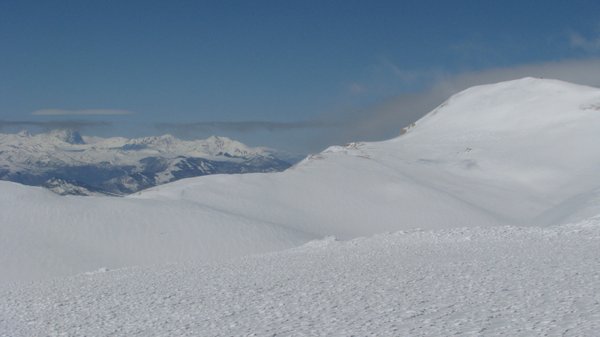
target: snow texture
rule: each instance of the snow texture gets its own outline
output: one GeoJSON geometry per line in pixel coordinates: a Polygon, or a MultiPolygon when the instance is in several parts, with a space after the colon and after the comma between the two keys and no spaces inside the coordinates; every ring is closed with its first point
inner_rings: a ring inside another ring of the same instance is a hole
{"type": "Polygon", "coordinates": [[[544,228],[495,227],[403,232],[341,242],[332,239],[314,242],[288,251],[238,259],[221,264],[207,265],[177,265],[95,272],[20,288],[0,290],[0,336],[179,336],[546,336],[594,336],[600,328],[600,220],[594,219],[579,224],[544,228]]]}

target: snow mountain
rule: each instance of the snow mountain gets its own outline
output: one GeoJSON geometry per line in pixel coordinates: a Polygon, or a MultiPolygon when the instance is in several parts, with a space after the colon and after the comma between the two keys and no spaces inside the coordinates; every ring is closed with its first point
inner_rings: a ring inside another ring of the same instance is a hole
{"type": "MultiPolygon", "coordinates": [[[[39,189],[2,181],[0,199],[0,263],[4,281],[29,280],[53,276],[70,275],[103,267],[111,268],[183,261],[210,261],[292,247],[304,242],[328,236],[346,239],[402,230],[496,226],[546,226],[581,221],[600,213],[600,153],[596,148],[600,126],[600,90],[559,81],[527,78],[471,88],[452,97],[397,138],[376,143],[357,143],[331,147],[321,153],[311,156],[283,172],[236,175],[215,175],[185,179],[141,191],[124,198],[57,196],[39,189]]],[[[130,141],[116,139],[87,142],[90,148],[142,146],[147,151],[155,151],[153,144],[191,147],[191,143],[179,143],[169,136],[130,141]]],[[[203,151],[211,150],[216,157],[226,145],[213,140],[203,151]]],[[[115,151],[110,156],[125,156],[124,152],[115,151]]],[[[62,145],[70,148],[83,145],[62,145]]]]}
{"type": "MultiPolygon", "coordinates": [[[[452,97],[390,141],[333,146],[281,172],[193,177],[154,187],[121,198],[60,196],[45,189],[0,181],[0,336],[60,335],[325,335],[432,336],[451,335],[542,335],[571,336],[594,335],[600,323],[600,171],[600,89],[553,80],[528,78],[470,88],[452,97]]],[[[177,146],[167,136],[127,143],[142,152],[160,142],[161,147],[177,146]]],[[[71,149],[96,143],[82,136],[85,144],[60,145],[71,149]]],[[[77,137],[64,135],[75,142],[77,137]]]]}
{"type": "Polygon", "coordinates": [[[417,227],[430,229],[460,226],[507,225],[548,225],[579,221],[600,212],[595,204],[600,198],[600,154],[596,145],[600,140],[600,89],[553,80],[526,78],[518,80],[470,88],[452,97],[404,131],[400,137],[383,142],[357,143],[331,147],[319,154],[311,156],[280,174],[184,180],[146,190],[132,198],[168,200],[184,200],[274,223],[282,224],[320,234],[333,235],[344,238],[417,227]],[[242,203],[230,203],[228,196],[233,189],[242,203]],[[265,211],[261,204],[277,205],[274,210],[265,211]]]}
{"type": "Polygon", "coordinates": [[[220,173],[236,173],[280,171],[291,165],[279,158],[277,152],[264,148],[250,148],[239,142],[223,137],[211,137],[205,140],[183,141],[169,135],[131,139],[117,137],[113,138],[85,137],[72,130],[56,130],[46,133],[32,135],[26,132],[15,134],[0,134],[0,179],[36,186],[43,186],[59,194],[92,195],[104,194],[113,195],[124,195],[154,186],[183,178],[220,173]]]}

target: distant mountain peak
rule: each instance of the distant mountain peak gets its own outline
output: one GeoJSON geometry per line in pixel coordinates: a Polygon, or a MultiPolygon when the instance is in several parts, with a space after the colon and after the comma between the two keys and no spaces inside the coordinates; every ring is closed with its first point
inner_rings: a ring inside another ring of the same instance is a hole
{"type": "Polygon", "coordinates": [[[82,137],[80,133],[78,131],[70,129],[60,129],[58,130],[54,130],[49,133],[49,135],[58,139],[66,143],[72,144],[75,145],[81,145],[85,144],[85,142],[82,137]]]}
{"type": "Polygon", "coordinates": [[[17,136],[21,137],[25,137],[26,138],[31,137],[31,135],[29,131],[27,130],[22,130],[17,133],[17,136]]]}

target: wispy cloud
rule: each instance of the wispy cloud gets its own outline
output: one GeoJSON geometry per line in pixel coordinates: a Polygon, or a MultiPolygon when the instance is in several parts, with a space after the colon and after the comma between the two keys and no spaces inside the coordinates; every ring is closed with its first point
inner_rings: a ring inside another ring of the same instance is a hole
{"type": "Polygon", "coordinates": [[[366,85],[356,82],[352,82],[347,86],[348,90],[348,92],[352,94],[353,95],[357,95],[365,93],[367,90],[367,89],[366,85]]]}
{"type": "Polygon", "coordinates": [[[381,73],[388,73],[398,80],[405,83],[413,83],[416,81],[421,81],[425,79],[430,78],[434,75],[438,73],[438,69],[426,69],[428,70],[421,69],[417,70],[404,68],[395,63],[387,57],[379,57],[378,63],[371,67],[375,70],[381,73]]]}
{"type": "Polygon", "coordinates": [[[326,120],[337,121],[338,127],[321,134],[322,147],[332,144],[342,144],[352,141],[370,141],[387,139],[399,135],[402,128],[416,121],[452,95],[472,86],[509,80],[530,76],[557,79],[580,84],[600,87],[600,57],[591,59],[571,60],[539,63],[500,68],[493,68],[482,71],[466,72],[455,74],[438,75],[425,90],[415,93],[398,95],[379,102],[363,109],[349,110],[339,113],[322,116],[326,120]]]}
{"type": "Polygon", "coordinates": [[[112,109],[83,109],[77,110],[55,109],[43,109],[32,112],[32,115],[43,116],[82,116],[105,115],[129,115],[134,113],[128,110],[112,109]]]}
{"type": "Polygon", "coordinates": [[[587,59],[580,59],[538,63],[499,68],[493,68],[481,71],[469,72],[438,78],[432,87],[432,91],[439,91],[445,94],[450,94],[467,88],[471,86],[515,79],[529,76],[534,77],[556,79],[585,85],[596,86],[600,86],[600,58],[589,58],[587,59]]]}
{"type": "Polygon", "coordinates": [[[0,120],[0,129],[11,128],[27,128],[31,127],[40,128],[45,130],[60,129],[74,129],[79,130],[87,128],[106,127],[113,125],[111,122],[101,121],[80,121],[76,120],[54,121],[30,121],[0,120]]]}
{"type": "Polygon", "coordinates": [[[181,123],[158,123],[154,126],[160,130],[175,131],[190,131],[203,132],[226,131],[240,132],[241,133],[248,132],[267,131],[272,132],[292,130],[298,129],[317,128],[331,127],[336,126],[336,123],[324,121],[313,120],[313,121],[280,122],[268,121],[211,121],[203,122],[181,123]]]}
{"type": "MultiPolygon", "coordinates": [[[[373,97],[380,96],[388,96],[400,88],[414,90],[422,87],[444,72],[439,67],[415,68],[408,68],[400,64],[396,63],[386,56],[381,56],[373,63],[366,67],[364,77],[360,80],[353,82],[360,84],[362,88],[368,88],[368,91],[363,92],[373,97]]],[[[357,88],[350,87],[349,93],[355,93],[357,88]]]]}
{"type": "MultiPolygon", "coordinates": [[[[160,123],[154,125],[158,130],[196,137],[198,133],[224,134],[233,133],[238,135],[245,134],[242,138],[252,137],[253,133],[266,132],[274,132],[269,138],[272,142],[289,142],[292,136],[298,144],[289,145],[299,151],[319,151],[330,145],[347,143],[353,141],[374,141],[388,139],[400,135],[402,128],[416,121],[452,95],[472,86],[509,80],[530,76],[557,79],[580,84],[600,87],[600,58],[592,58],[520,65],[511,67],[493,68],[481,71],[465,72],[453,74],[437,74],[428,81],[429,85],[419,92],[405,93],[378,102],[366,107],[326,113],[312,120],[289,122],[259,121],[238,121],[234,122],[220,121],[204,121],[192,123],[160,123]],[[303,132],[290,132],[295,130],[303,132]],[[304,134],[303,139],[299,134],[304,134]]],[[[269,146],[278,147],[282,145],[267,142],[269,146]]]]}
{"type": "Polygon", "coordinates": [[[571,47],[584,50],[588,52],[593,52],[600,51],[600,36],[589,38],[582,35],[578,33],[570,33],[569,39],[571,47]]]}

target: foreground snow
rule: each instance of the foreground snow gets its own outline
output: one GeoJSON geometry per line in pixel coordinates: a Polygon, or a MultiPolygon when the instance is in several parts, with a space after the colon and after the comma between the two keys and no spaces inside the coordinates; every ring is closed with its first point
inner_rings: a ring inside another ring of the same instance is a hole
{"type": "Polygon", "coordinates": [[[218,265],[181,265],[101,271],[24,287],[0,290],[0,336],[68,335],[173,336],[246,336],[250,335],[379,336],[497,336],[593,336],[600,330],[600,218],[595,218],[581,223],[543,228],[496,227],[400,232],[343,242],[331,240],[315,241],[288,251],[259,256],[242,258],[218,265]]]}

